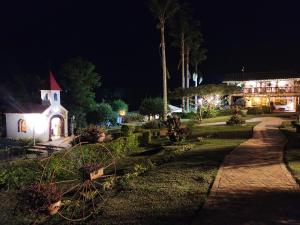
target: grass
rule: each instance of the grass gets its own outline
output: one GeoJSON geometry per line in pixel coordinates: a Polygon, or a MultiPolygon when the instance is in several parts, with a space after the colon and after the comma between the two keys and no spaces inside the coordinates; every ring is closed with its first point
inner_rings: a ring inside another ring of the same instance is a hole
{"type": "MultiPolygon", "coordinates": [[[[95,220],[99,224],[107,225],[122,224],[145,225],[156,224],[165,225],[170,224],[174,225],[189,224],[202,206],[206,200],[208,192],[217,173],[218,169],[224,158],[229,152],[252,135],[252,126],[233,127],[227,126],[221,127],[214,127],[221,132],[226,132],[225,139],[217,138],[208,138],[204,139],[204,145],[197,144],[196,140],[190,140],[196,145],[193,149],[179,156],[170,162],[164,163],[160,163],[153,169],[131,180],[126,188],[118,193],[106,203],[103,209],[103,213],[92,220],[89,224],[95,224],[95,220]],[[233,136],[229,136],[234,134],[233,130],[238,133],[233,136]]],[[[153,162],[159,162],[163,156],[163,151],[147,157],[153,162]]],[[[199,134],[211,134],[213,129],[203,131],[203,128],[196,127],[193,131],[199,134]]],[[[129,161],[134,160],[135,164],[138,160],[145,160],[144,157],[133,158],[129,157],[126,164],[130,165],[129,161]]]]}
{"type": "MultiPolygon", "coordinates": [[[[295,117],[296,115],[295,113],[285,112],[275,112],[273,113],[262,114],[254,115],[247,115],[244,117],[242,117],[246,120],[253,119],[251,118],[264,117],[268,117],[270,116],[275,117],[279,117],[288,118],[295,117]]],[[[207,118],[202,120],[202,123],[212,123],[221,122],[225,122],[233,115],[229,115],[225,116],[218,116],[214,118],[207,118]]],[[[186,122],[190,120],[185,119],[184,121],[186,122]]]]}
{"type": "Polygon", "coordinates": [[[300,184],[300,135],[295,132],[295,129],[289,126],[285,126],[285,128],[281,129],[286,136],[288,140],[288,142],[285,148],[285,150],[284,159],[288,169],[289,169],[292,174],[298,183],[300,184]]]}
{"type": "MultiPolygon", "coordinates": [[[[171,160],[165,160],[166,152],[162,150],[164,148],[155,147],[144,149],[145,151],[138,154],[134,154],[118,160],[118,176],[131,171],[135,164],[140,164],[150,159],[156,166],[139,176],[133,178],[121,189],[115,192],[114,196],[108,199],[100,213],[90,220],[83,223],[93,225],[97,224],[106,225],[122,224],[143,225],[157,224],[164,225],[170,224],[174,225],[189,224],[201,208],[207,197],[210,188],[217,173],[218,169],[224,158],[229,152],[252,135],[252,125],[244,126],[229,126],[199,127],[193,127],[193,134],[189,140],[183,144],[194,144],[191,150],[178,155],[171,160]],[[201,144],[197,138],[198,136],[204,137],[204,143],[201,144]]],[[[11,213],[15,203],[15,195],[14,191],[2,191],[0,194],[0,220],[6,224],[22,224],[22,218],[12,217],[11,213]]],[[[166,139],[155,140],[156,144],[166,144],[166,139]]],[[[53,220],[52,223],[56,224],[57,220],[53,220]]],[[[64,224],[64,221],[59,223],[64,224]]]]}

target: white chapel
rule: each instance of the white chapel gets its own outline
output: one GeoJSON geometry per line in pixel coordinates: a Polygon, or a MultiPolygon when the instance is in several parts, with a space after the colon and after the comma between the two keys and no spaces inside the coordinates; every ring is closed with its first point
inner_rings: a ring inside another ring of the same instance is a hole
{"type": "Polygon", "coordinates": [[[68,135],[68,111],[62,106],[60,101],[61,93],[61,89],[56,80],[52,72],[50,70],[48,81],[47,79],[45,90],[41,90],[41,103],[39,104],[27,103],[29,104],[17,104],[10,107],[6,110],[6,125],[7,137],[15,139],[20,138],[33,138],[42,142],[50,141],[65,137],[68,135]]]}

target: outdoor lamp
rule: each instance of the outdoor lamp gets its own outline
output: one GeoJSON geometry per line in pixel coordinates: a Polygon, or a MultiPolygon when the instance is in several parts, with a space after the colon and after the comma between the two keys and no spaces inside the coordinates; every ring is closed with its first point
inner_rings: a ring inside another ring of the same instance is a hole
{"type": "Polygon", "coordinates": [[[119,113],[119,115],[123,117],[124,116],[126,115],[126,111],[124,110],[120,110],[119,113]]]}

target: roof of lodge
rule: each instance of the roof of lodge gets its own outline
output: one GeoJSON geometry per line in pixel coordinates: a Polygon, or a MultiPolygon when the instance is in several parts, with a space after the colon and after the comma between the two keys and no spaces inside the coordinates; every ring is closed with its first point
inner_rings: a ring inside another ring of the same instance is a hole
{"type": "Polygon", "coordinates": [[[45,105],[33,103],[23,103],[21,104],[10,104],[10,105],[6,107],[5,113],[43,113],[48,107],[49,109],[49,105],[45,105]]]}
{"type": "Polygon", "coordinates": [[[298,72],[288,71],[284,71],[282,72],[242,72],[225,74],[223,81],[239,81],[256,80],[260,80],[279,79],[298,78],[300,78],[300,73],[298,72]]]}

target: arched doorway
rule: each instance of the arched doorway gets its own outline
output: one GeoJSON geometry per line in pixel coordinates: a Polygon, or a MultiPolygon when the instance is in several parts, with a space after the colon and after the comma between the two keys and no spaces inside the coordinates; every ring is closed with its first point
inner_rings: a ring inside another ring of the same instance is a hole
{"type": "Polygon", "coordinates": [[[55,115],[51,117],[49,127],[49,139],[50,141],[58,139],[65,136],[64,133],[64,118],[60,115],[55,115]]]}

